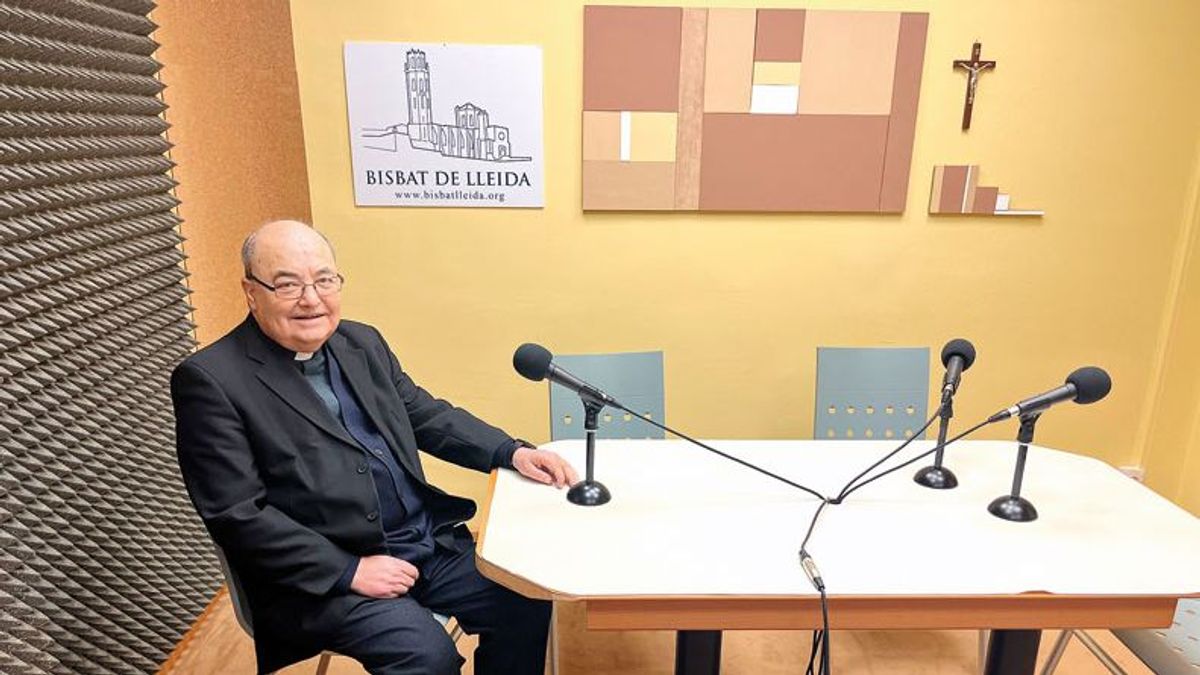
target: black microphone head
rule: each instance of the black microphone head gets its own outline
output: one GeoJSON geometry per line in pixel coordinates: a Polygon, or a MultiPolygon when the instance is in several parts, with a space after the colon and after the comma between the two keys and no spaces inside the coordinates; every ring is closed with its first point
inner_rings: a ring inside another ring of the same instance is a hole
{"type": "Polygon", "coordinates": [[[532,343],[526,343],[518,347],[513,356],[513,366],[519,374],[528,379],[535,381],[540,381],[546,378],[553,357],[550,351],[540,345],[532,343]]]}
{"type": "Polygon", "coordinates": [[[972,343],[965,339],[957,338],[947,342],[941,353],[941,359],[944,366],[948,366],[951,358],[956,355],[962,358],[963,362],[962,369],[964,371],[972,365],[976,357],[976,352],[972,343]]]}
{"type": "Polygon", "coordinates": [[[1066,383],[1074,385],[1077,391],[1074,401],[1080,404],[1089,404],[1102,399],[1111,391],[1112,383],[1109,374],[1101,368],[1089,366],[1077,369],[1067,377],[1066,383]]]}

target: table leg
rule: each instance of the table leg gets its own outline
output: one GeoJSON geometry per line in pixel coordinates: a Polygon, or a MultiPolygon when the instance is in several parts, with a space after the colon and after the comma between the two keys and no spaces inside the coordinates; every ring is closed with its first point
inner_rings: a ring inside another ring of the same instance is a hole
{"type": "Polygon", "coordinates": [[[681,631],[677,632],[675,671],[676,675],[718,675],[720,669],[721,631],[681,631]]]}
{"type": "Polygon", "coordinates": [[[1036,662],[1042,630],[991,630],[984,675],[1031,675],[1035,672],[1036,662]]]}

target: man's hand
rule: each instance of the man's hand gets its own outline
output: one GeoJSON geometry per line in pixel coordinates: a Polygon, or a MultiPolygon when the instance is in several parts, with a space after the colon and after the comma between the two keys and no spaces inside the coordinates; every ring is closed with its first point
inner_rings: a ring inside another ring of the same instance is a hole
{"type": "Polygon", "coordinates": [[[406,594],[415,583],[419,575],[417,568],[406,561],[386,555],[374,555],[361,558],[351,584],[351,590],[361,595],[376,598],[394,598],[406,594]]]}
{"type": "Polygon", "coordinates": [[[513,467],[522,475],[533,480],[546,484],[551,484],[560,488],[569,486],[578,482],[578,477],[575,471],[566,460],[557,454],[549,451],[525,447],[520,447],[515,452],[512,458],[513,467]]]}

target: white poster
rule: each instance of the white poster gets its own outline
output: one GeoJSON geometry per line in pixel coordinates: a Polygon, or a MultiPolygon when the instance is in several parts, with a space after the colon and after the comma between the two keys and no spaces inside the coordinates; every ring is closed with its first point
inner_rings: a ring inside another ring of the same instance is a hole
{"type": "Polygon", "coordinates": [[[344,54],[356,205],[374,206],[543,207],[542,53],[541,47],[363,42],[346,42],[344,54]]]}

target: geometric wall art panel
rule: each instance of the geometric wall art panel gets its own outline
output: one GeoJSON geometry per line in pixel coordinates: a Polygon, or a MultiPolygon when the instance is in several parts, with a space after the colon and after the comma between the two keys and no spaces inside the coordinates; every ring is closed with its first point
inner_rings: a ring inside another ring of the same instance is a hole
{"type": "Polygon", "coordinates": [[[926,13],[769,9],[744,9],[587,6],[584,13],[583,206],[584,210],[660,210],[901,213],[905,207],[928,22],[926,13]]]}
{"type": "Polygon", "coordinates": [[[1012,209],[1010,195],[1000,192],[999,188],[978,185],[980,172],[978,165],[936,165],[934,169],[929,209],[930,214],[958,214],[996,216],[1043,216],[1044,210],[1012,209]]]}

